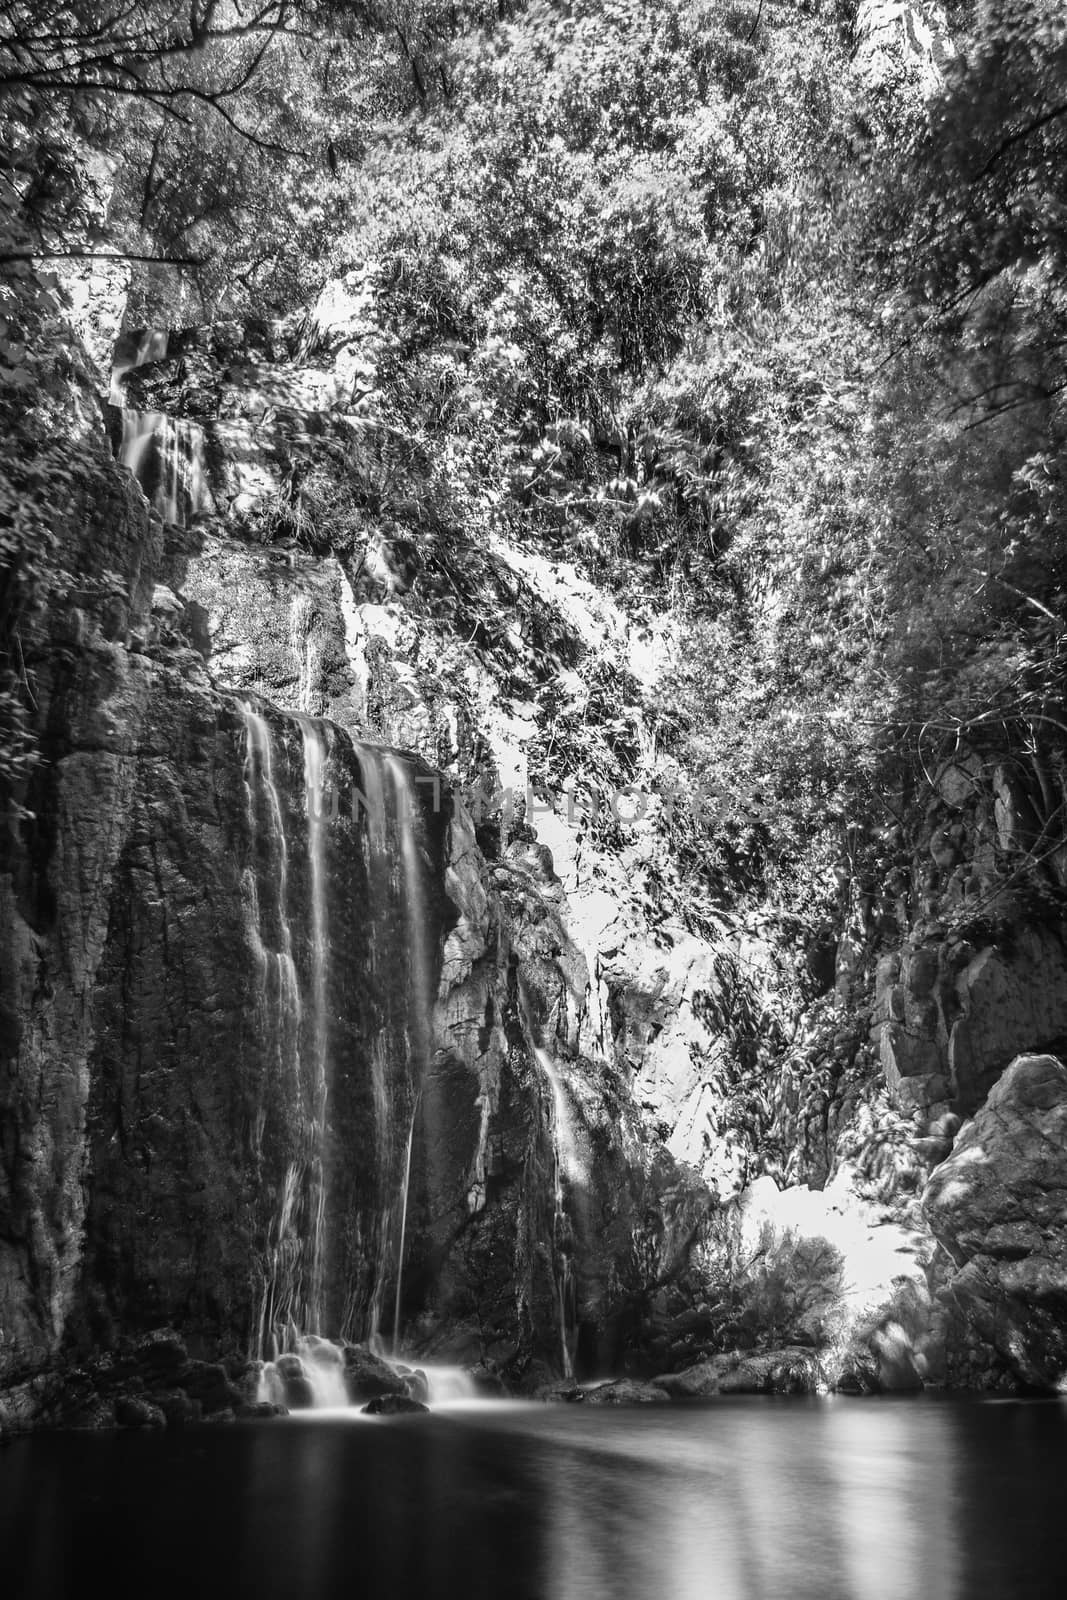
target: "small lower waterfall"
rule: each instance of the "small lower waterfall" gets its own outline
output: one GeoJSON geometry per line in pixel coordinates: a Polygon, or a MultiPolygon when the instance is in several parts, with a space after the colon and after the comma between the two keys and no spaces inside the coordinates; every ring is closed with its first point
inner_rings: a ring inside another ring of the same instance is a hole
{"type": "Polygon", "coordinates": [[[147,329],[141,331],[136,344],[131,346],[132,335],[124,335],[117,349],[111,372],[110,403],[119,408],[123,408],[125,397],[123,381],[126,374],[144,365],[164,361],[167,356],[169,344],[169,331],[164,329],[147,329]],[[125,346],[125,353],[120,359],[119,348],[125,346]]]}
{"type": "Polygon", "coordinates": [[[539,1044],[528,997],[520,979],[518,991],[519,1008],[528,1045],[549,1087],[553,1106],[552,1129],[554,1167],[554,1241],[557,1246],[557,1288],[560,1317],[561,1354],[565,1377],[573,1377],[573,1366],[567,1330],[569,1305],[573,1289],[570,1248],[573,1231],[566,1209],[563,1177],[574,1187],[587,1185],[588,1175],[576,1134],[573,1115],[560,1074],[549,1053],[539,1044]]]}
{"type": "Polygon", "coordinates": [[[213,507],[204,466],[204,432],[197,423],[183,419],[174,419],[163,413],[122,409],[123,426],[118,458],[140,485],[151,504],[165,522],[185,526],[198,514],[213,507]]]}

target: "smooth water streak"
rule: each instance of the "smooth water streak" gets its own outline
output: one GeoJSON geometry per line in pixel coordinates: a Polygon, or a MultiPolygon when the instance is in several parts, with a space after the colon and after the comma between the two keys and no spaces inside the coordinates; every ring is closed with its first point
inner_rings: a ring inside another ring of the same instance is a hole
{"type": "Polygon", "coordinates": [[[196,423],[186,419],[175,419],[162,412],[136,410],[124,408],[122,412],[122,435],[117,459],[134,477],[164,522],[183,527],[212,504],[204,463],[205,445],[203,429],[196,423]]]}
{"type": "MultiPolygon", "coordinates": [[[[553,1108],[551,1131],[553,1148],[554,1240],[557,1244],[571,1230],[566,1208],[563,1177],[576,1189],[588,1183],[587,1168],[579,1146],[572,1112],[561,1077],[549,1053],[539,1044],[528,995],[520,978],[518,985],[518,1006],[528,1045],[549,1087],[553,1108]]],[[[572,1287],[570,1254],[556,1247],[556,1282],[559,1313],[562,1364],[565,1377],[573,1377],[573,1363],[568,1332],[568,1308],[572,1287]]]]}
{"type": "Polygon", "coordinates": [[[310,1115],[313,1144],[310,1159],[311,1258],[306,1333],[321,1334],[326,1267],[327,1141],[328,1136],[327,1113],[330,1089],[328,1066],[327,970],[329,958],[325,851],[324,776],[328,752],[322,724],[302,715],[296,715],[303,741],[305,806],[307,818],[310,895],[311,965],[312,978],[311,1009],[310,1115]]]}

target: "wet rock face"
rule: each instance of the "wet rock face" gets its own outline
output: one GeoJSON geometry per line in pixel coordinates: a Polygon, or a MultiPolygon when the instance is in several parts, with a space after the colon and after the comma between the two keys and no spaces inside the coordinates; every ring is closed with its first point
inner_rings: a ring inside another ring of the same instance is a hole
{"type": "Polygon", "coordinates": [[[992,1346],[1024,1385],[1056,1390],[1067,1375],[1067,1240],[1062,1229],[1067,1199],[1067,1068],[1053,1056],[1018,1056],[994,1087],[983,1106],[959,1134],[950,1157],[933,1171],[923,1197],[923,1208],[931,1227],[955,1265],[944,1290],[982,1342],[992,1346]]]}
{"type": "Polygon", "coordinates": [[[26,633],[26,668],[35,687],[37,741],[42,759],[18,794],[2,795],[6,823],[0,835],[0,1329],[0,1382],[39,1368],[59,1347],[78,1276],[85,1202],[84,1133],[94,1035],[93,996],[108,937],[110,880],[126,839],[138,744],[149,697],[147,662],[126,647],[131,634],[146,629],[162,550],[161,530],[151,524],[138,491],[116,470],[99,435],[87,428],[75,395],[68,424],[94,471],[71,494],[68,523],[56,530],[68,565],[84,585],[77,606],[57,607],[45,629],[26,633]]]}
{"type": "MultiPolygon", "coordinates": [[[[95,987],[96,1039],[87,1129],[92,1177],[78,1322],[85,1337],[108,1344],[120,1332],[169,1320],[205,1340],[246,1346],[264,1340],[279,1318],[345,1335],[367,1331],[390,1238],[385,1230],[403,1159],[401,1119],[415,1092],[405,1057],[375,1066],[379,1039],[393,1046],[408,1026],[402,907],[376,904],[357,797],[369,787],[357,754],[343,738],[323,743],[318,866],[307,812],[318,802],[305,788],[308,752],[300,727],[283,718],[262,719],[259,747],[235,702],[166,678],[151,701],[129,811],[129,834],[113,875],[108,942],[95,987]]],[[[424,837],[433,876],[439,878],[443,815],[424,837]]],[[[423,905],[430,947],[436,946],[441,908],[428,898],[423,905]]]]}

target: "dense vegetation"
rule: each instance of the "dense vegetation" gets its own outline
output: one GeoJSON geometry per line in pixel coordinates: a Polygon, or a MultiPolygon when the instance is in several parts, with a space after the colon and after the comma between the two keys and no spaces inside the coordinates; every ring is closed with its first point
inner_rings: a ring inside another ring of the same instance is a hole
{"type": "MultiPolygon", "coordinates": [[[[0,2],[0,376],[4,384],[0,633],[8,768],[33,754],[20,732],[31,691],[22,652],[35,615],[71,588],[56,534],[77,466],[49,428],[49,393],[69,359],[62,322],[70,262],[115,256],[132,264],[131,322],[290,312],[332,276],[349,273],[372,292],[378,415],[408,441],[420,482],[402,473],[350,492],[416,541],[452,529],[475,546],[496,526],[577,562],[640,616],[671,610],[684,649],[650,714],[659,748],[703,797],[663,821],[673,865],[694,889],[687,908],[730,907],[802,954],[789,983],[822,988],[818,951],[852,924],[865,931],[882,892],[906,872],[938,762],[960,745],[1020,773],[1035,811],[1034,861],[1055,844],[1064,802],[1065,349],[1067,334],[1067,22],[1058,0],[977,1],[948,8],[955,45],[936,90],[916,72],[873,83],[854,68],[854,0],[535,0],[530,4],[412,0],[116,1],[115,5],[0,2]]],[[[345,510],[311,479],[301,527],[345,510]]],[[[619,723],[613,779],[633,771],[633,729],[619,723]]],[[[582,761],[582,719],[573,715],[562,760],[582,761]]],[[[585,697],[584,718],[610,715],[611,687],[585,697]]],[[[732,1018],[751,1044],[761,1024],[738,1003],[732,1018]]]]}

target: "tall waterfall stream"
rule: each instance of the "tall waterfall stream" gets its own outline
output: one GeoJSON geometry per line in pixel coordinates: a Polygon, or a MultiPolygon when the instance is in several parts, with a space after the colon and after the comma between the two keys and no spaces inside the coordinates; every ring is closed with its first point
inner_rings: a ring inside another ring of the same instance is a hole
{"type": "MultiPolygon", "coordinates": [[[[263,1363],[259,1397],[279,1404],[299,1400],[327,1407],[346,1406],[345,1339],[358,1332],[379,1354],[399,1355],[403,1300],[403,1272],[415,1128],[430,1051],[434,987],[415,780],[409,765],[394,752],[350,739],[337,728],[301,713],[286,717],[249,698],[239,701],[244,730],[244,780],[254,859],[243,872],[248,935],[259,975],[258,1015],[275,1040],[275,1069],[281,1095],[299,1110],[300,1136],[278,1193],[268,1243],[268,1269],[255,1315],[255,1354],[263,1363]],[[326,1285],[337,1275],[337,1208],[334,1191],[348,1155],[339,1145],[333,1122],[336,1018],[331,1014],[332,961],[327,843],[345,765],[336,756],[355,761],[359,781],[344,801],[344,818],[356,828],[363,857],[367,951],[371,979],[388,1002],[369,1051],[377,1174],[377,1236],[369,1242],[375,1272],[363,1326],[331,1327],[326,1285]],[[299,814],[279,787],[280,766],[301,785],[299,814]]],[[[459,1379],[449,1368],[425,1381],[454,1395],[459,1379]]],[[[267,1129],[261,1108],[252,1137],[261,1146],[267,1129]]]]}
{"type": "MultiPolygon", "coordinates": [[[[244,729],[243,778],[252,855],[242,874],[247,933],[258,975],[256,1010],[261,1035],[270,1040],[276,1098],[299,1128],[276,1190],[253,1322],[253,1354],[262,1364],[260,1399],[332,1407],[348,1404],[343,1357],[347,1341],[358,1335],[376,1352],[399,1356],[413,1144],[431,1048],[435,980],[419,832],[419,798],[410,764],[392,751],[356,739],[305,711],[284,713],[246,694],[236,701],[244,729]],[[337,1192],[352,1156],[341,1145],[334,1112],[338,1020],[331,997],[345,976],[333,969],[329,835],[342,804],[362,856],[367,970],[379,1002],[368,1050],[374,1129],[376,1220],[355,1246],[370,1276],[369,1292],[348,1283],[340,1313],[329,1287],[345,1275],[340,1255],[354,1245],[338,1236],[342,1223],[337,1192]]],[[[149,331],[113,374],[112,401],[123,408],[118,455],[164,522],[184,526],[213,505],[207,477],[204,432],[196,423],[126,406],[123,381],[129,370],[167,358],[167,335],[149,331]]],[[[249,1137],[259,1159],[277,1134],[265,1104],[258,1105],[249,1137]]],[[[452,1397],[470,1388],[454,1369],[442,1369],[425,1383],[452,1397]]]]}

